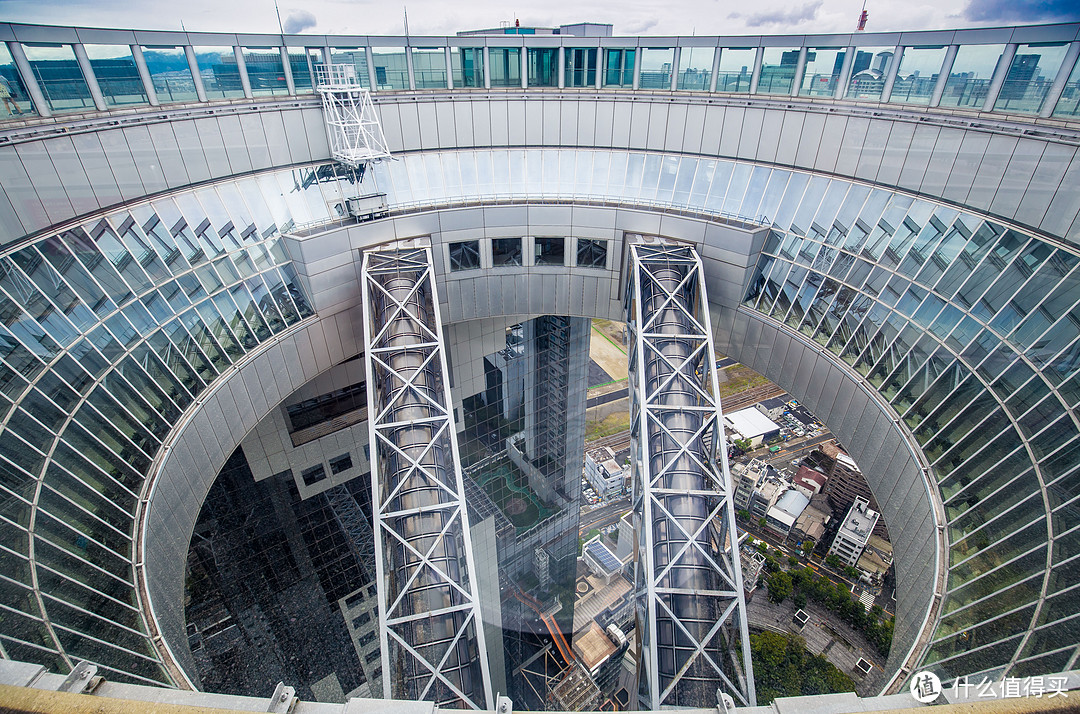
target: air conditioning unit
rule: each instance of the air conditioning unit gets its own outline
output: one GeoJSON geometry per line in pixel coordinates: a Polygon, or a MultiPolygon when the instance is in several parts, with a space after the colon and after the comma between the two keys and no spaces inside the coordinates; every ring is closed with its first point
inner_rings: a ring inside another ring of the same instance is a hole
{"type": "Polygon", "coordinates": [[[360,221],[367,221],[388,216],[389,212],[388,205],[386,201],[386,194],[379,193],[345,199],[348,213],[360,221]]]}

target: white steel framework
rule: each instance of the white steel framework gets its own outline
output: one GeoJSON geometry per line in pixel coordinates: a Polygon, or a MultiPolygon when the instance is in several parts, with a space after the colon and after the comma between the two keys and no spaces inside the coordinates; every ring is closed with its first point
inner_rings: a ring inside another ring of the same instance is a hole
{"type": "Polygon", "coordinates": [[[445,707],[491,709],[493,705],[458,448],[452,418],[446,363],[430,247],[367,251],[363,258],[362,281],[373,506],[384,696],[397,699],[432,700],[445,707]]]}
{"type": "Polygon", "coordinates": [[[354,168],[359,168],[373,161],[391,157],[368,90],[362,87],[357,79],[355,66],[350,64],[333,64],[317,66],[317,89],[321,97],[331,154],[334,160],[354,168]]]}
{"type": "Polygon", "coordinates": [[[637,594],[639,701],[649,710],[667,706],[699,707],[715,702],[721,691],[728,693],[741,705],[756,705],[742,579],[739,563],[731,481],[726,454],[712,337],[702,264],[693,247],[641,243],[630,247],[631,269],[626,298],[627,320],[632,335],[630,362],[634,507],[639,546],[634,556],[637,594]]]}

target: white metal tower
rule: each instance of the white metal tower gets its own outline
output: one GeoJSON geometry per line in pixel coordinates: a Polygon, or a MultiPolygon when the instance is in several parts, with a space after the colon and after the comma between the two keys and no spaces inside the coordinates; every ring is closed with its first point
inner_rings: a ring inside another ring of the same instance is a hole
{"type": "Polygon", "coordinates": [[[345,165],[362,170],[369,163],[390,157],[385,138],[373,106],[369,91],[361,86],[356,74],[356,67],[351,64],[324,64],[316,67],[317,89],[321,97],[332,158],[345,165]]]}

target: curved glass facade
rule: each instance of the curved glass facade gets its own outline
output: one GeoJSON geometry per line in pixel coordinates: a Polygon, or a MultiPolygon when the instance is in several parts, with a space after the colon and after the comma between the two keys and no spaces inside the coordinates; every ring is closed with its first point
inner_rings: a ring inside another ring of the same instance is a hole
{"type": "Polygon", "coordinates": [[[204,390],[230,372],[232,364],[313,312],[282,245],[280,231],[299,217],[310,218],[313,206],[280,197],[313,180],[310,169],[236,181],[173,195],[88,220],[0,255],[0,342],[3,352],[0,406],[4,419],[0,440],[0,557],[4,566],[0,575],[0,646],[9,658],[44,663],[61,672],[78,660],[96,661],[113,680],[170,683],[150,640],[135,585],[134,520],[142,488],[167,434],[204,390]]]}

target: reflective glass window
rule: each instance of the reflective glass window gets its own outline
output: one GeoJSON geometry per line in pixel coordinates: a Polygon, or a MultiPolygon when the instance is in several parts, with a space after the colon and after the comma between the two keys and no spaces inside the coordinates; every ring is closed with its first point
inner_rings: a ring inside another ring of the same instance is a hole
{"type": "Polygon", "coordinates": [[[187,58],[183,47],[167,46],[143,46],[142,51],[158,101],[163,104],[182,102],[194,102],[198,99],[187,58]]]}
{"type": "Polygon", "coordinates": [[[520,238],[497,238],[492,240],[492,254],[494,266],[518,266],[522,265],[522,242],[520,238]]]}
{"type": "Polygon", "coordinates": [[[147,104],[148,100],[129,45],[85,45],[85,50],[106,104],[110,106],[121,106],[139,104],[147,104]]]}
{"type": "Polygon", "coordinates": [[[894,58],[894,48],[890,47],[856,48],[846,94],[847,99],[856,99],[875,100],[879,99],[894,58]]]}
{"type": "Polygon", "coordinates": [[[602,241],[579,238],[577,241],[577,267],[591,267],[602,268],[606,267],[607,249],[607,241],[602,241]]]}
{"type": "Polygon", "coordinates": [[[755,63],[757,50],[753,48],[722,48],[717,75],[716,92],[749,92],[750,85],[755,63]]]}
{"type": "Polygon", "coordinates": [[[1073,117],[1080,116],[1080,60],[1078,60],[1071,73],[1053,113],[1054,117],[1073,117]]]}
{"type": "Polygon", "coordinates": [[[313,68],[321,62],[321,50],[317,48],[287,48],[289,64],[296,94],[309,94],[314,92],[313,68]]]}
{"type": "Polygon", "coordinates": [[[449,244],[450,266],[452,272],[475,269],[480,267],[479,241],[464,241],[449,244]]]}
{"type": "Polygon", "coordinates": [[[708,91],[710,87],[713,61],[716,49],[712,47],[683,47],[680,51],[679,74],[677,88],[681,90],[708,91]]]}
{"type": "Polygon", "coordinates": [[[243,47],[242,51],[250,85],[253,96],[264,96],[283,95],[288,93],[280,49],[276,47],[243,47]]]}
{"type": "Polygon", "coordinates": [[[1038,43],[1019,45],[994,106],[994,111],[1027,114],[1034,114],[1040,111],[1043,101],[1058,72],[1069,46],[1067,42],[1059,43],[1038,43]]]}
{"type": "Polygon", "coordinates": [[[558,85],[558,48],[527,48],[527,65],[528,75],[527,80],[529,86],[553,87],[558,85]]]}
{"type": "Polygon", "coordinates": [[[642,48],[641,53],[641,65],[639,83],[639,87],[643,89],[662,89],[666,90],[671,88],[671,78],[674,53],[674,48],[642,48]]]}
{"type": "Polygon", "coordinates": [[[446,54],[444,48],[430,48],[412,47],[412,52],[414,80],[416,89],[435,88],[446,88],[447,84],[446,54]]]}
{"type": "Polygon", "coordinates": [[[543,238],[539,237],[534,239],[535,257],[535,265],[564,265],[565,255],[565,239],[560,237],[543,238]]]}
{"type": "Polygon", "coordinates": [[[74,54],[72,44],[25,43],[24,49],[28,62],[49,107],[52,112],[57,113],[86,111],[95,109],[90,92],[74,54]]]}
{"type": "Polygon", "coordinates": [[[807,51],[806,63],[801,82],[799,94],[803,96],[811,96],[834,97],[842,71],[846,50],[842,48],[812,48],[807,51]]]}
{"type": "Polygon", "coordinates": [[[490,82],[492,87],[521,87],[521,47],[504,48],[489,47],[489,64],[490,82]]]}
{"type": "Polygon", "coordinates": [[[790,94],[800,53],[800,49],[788,49],[768,47],[764,49],[761,71],[757,89],[758,94],[790,94]]]}
{"type": "Polygon", "coordinates": [[[0,120],[23,114],[35,115],[36,112],[24,83],[16,68],[6,43],[0,41],[0,101],[3,105],[0,111],[0,120]]]}
{"type": "Polygon", "coordinates": [[[375,71],[376,88],[382,90],[409,90],[409,82],[405,47],[372,47],[372,59],[375,71]]]}
{"type": "Polygon", "coordinates": [[[595,48],[571,48],[567,47],[564,51],[565,61],[564,79],[566,87],[595,87],[598,57],[599,50],[595,48]]]}
{"type": "Polygon", "coordinates": [[[484,81],[483,50],[479,48],[458,47],[451,50],[453,81],[454,88],[484,88],[484,81]]]}
{"type": "Polygon", "coordinates": [[[361,47],[353,47],[349,48],[331,48],[331,64],[347,64],[351,65],[355,68],[356,78],[362,87],[369,88],[370,82],[366,49],[361,47]]]}
{"type": "Polygon", "coordinates": [[[211,46],[195,46],[194,50],[201,79],[207,99],[230,98],[242,98],[244,94],[233,47],[211,46]]]}
{"type": "Polygon", "coordinates": [[[894,103],[929,104],[946,54],[946,49],[943,45],[935,47],[907,47],[903,51],[890,99],[894,103]]]}
{"type": "Polygon", "coordinates": [[[981,109],[986,98],[993,75],[1001,58],[1004,45],[963,45],[959,48],[944,89],[939,106],[973,109],[981,109]]]}
{"type": "Polygon", "coordinates": [[[632,87],[633,83],[635,57],[636,49],[605,49],[604,71],[603,86],[632,87]]]}

